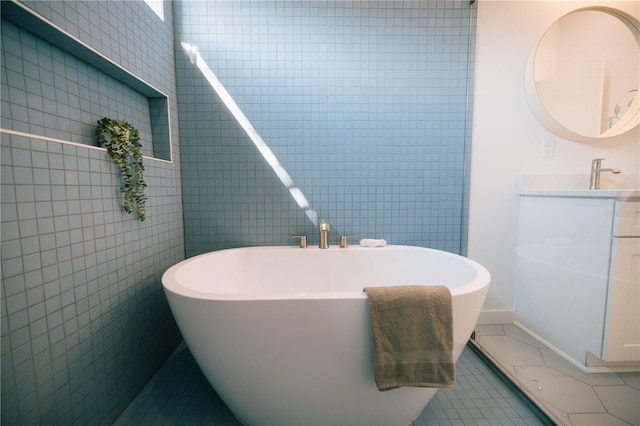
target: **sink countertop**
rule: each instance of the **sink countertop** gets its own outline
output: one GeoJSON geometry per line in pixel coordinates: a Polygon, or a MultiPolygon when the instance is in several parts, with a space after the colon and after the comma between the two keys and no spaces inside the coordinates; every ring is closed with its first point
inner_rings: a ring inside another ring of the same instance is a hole
{"type": "Polygon", "coordinates": [[[640,189],[603,189],[599,190],[577,189],[521,189],[518,195],[525,196],[540,196],[563,197],[597,198],[622,198],[626,199],[635,198],[640,198],[640,189]]]}
{"type": "Polygon", "coordinates": [[[595,190],[591,190],[587,189],[589,185],[589,174],[582,175],[524,175],[520,177],[519,183],[518,194],[522,196],[574,197],[585,198],[610,198],[623,199],[640,198],[640,187],[637,176],[629,175],[601,175],[601,189],[595,190]]]}

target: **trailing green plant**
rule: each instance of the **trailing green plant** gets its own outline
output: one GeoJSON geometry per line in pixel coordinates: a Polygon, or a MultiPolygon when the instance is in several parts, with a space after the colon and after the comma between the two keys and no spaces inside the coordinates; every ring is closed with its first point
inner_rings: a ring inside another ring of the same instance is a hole
{"type": "Polygon", "coordinates": [[[120,192],[121,196],[120,204],[125,212],[130,213],[136,211],[140,220],[144,221],[146,217],[145,203],[147,198],[145,194],[146,183],[143,178],[144,168],[142,160],[142,153],[138,130],[125,120],[105,118],[99,119],[96,134],[99,145],[107,149],[107,151],[115,165],[119,168],[121,176],[120,192]]]}

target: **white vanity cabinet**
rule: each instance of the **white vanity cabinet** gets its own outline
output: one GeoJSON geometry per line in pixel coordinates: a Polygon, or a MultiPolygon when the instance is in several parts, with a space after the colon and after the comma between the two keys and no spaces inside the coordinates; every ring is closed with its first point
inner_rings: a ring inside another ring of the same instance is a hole
{"type": "Polygon", "coordinates": [[[627,362],[640,361],[640,281],[640,201],[601,197],[577,196],[557,196],[522,195],[516,274],[516,312],[517,324],[542,340],[561,355],[587,371],[590,366],[601,364],[600,360],[593,361],[594,356],[604,361],[627,362]]]}
{"type": "Polygon", "coordinates": [[[606,361],[640,361],[640,202],[615,202],[611,260],[605,324],[605,331],[602,358],[606,361]]]}

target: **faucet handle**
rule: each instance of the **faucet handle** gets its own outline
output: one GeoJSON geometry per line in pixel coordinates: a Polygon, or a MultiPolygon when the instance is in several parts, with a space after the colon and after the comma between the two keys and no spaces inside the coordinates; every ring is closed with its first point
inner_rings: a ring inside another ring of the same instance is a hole
{"type": "Polygon", "coordinates": [[[306,235],[293,235],[292,238],[299,238],[300,242],[299,243],[299,247],[302,248],[307,248],[307,239],[306,235]]]}
{"type": "Polygon", "coordinates": [[[340,248],[347,248],[348,246],[348,240],[347,242],[348,237],[354,237],[354,235],[341,235],[340,238],[340,248]]]}

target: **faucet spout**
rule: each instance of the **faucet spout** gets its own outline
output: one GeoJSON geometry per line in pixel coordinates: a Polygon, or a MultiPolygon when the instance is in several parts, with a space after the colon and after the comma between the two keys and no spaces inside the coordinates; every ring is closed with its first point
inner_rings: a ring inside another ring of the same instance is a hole
{"type": "Polygon", "coordinates": [[[330,229],[330,225],[326,220],[322,219],[320,222],[320,239],[319,248],[324,249],[328,249],[329,247],[328,240],[328,236],[330,229]]]}
{"type": "Polygon", "coordinates": [[[596,190],[600,189],[600,172],[610,172],[614,174],[620,174],[621,170],[618,168],[602,168],[601,163],[604,158],[599,158],[601,159],[596,159],[592,160],[591,170],[590,177],[590,183],[589,190],[596,190]]]}

